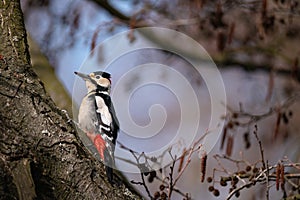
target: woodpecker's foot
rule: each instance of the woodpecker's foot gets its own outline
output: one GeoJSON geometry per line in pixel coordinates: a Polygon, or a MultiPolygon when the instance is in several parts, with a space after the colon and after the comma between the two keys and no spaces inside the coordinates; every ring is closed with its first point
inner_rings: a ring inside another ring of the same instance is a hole
{"type": "Polygon", "coordinates": [[[79,124],[76,122],[71,118],[69,116],[67,111],[63,109],[64,110],[61,110],[65,115],[66,116],[68,120],[67,123],[72,123],[72,122],[77,125],[79,124]]]}

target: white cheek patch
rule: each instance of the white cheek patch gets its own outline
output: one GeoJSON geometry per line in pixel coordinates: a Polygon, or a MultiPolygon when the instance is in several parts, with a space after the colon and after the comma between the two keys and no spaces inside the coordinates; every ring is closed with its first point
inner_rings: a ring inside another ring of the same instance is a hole
{"type": "Polygon", "coordinates": [[[107,125],[110,126],[111,122],[112,122],[112,118],[107,106],[106,106],[104,101],[101,97],[97,96],[96,97],[96,102],[98,109],[97,108],[97,113],[100,113],[102,122],[107,125]]]}
{"type": "Polygon", "coordinates": [[[110,85],[110,81],[108,79],[104,78],[100,78],[98,81],[99,85],[103,86],[104,87],[108,87],[110,85]]]}

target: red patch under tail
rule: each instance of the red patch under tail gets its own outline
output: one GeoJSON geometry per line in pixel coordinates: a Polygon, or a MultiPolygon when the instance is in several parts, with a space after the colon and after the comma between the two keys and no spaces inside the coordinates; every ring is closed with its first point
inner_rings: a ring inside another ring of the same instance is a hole
{"type": "Polygon", "coordinates": [[[94,144],[96,147],[96,148],[98,151],[102,160],[104,160],[104,152],[106,148],[106,144],[102,137],[100,136],[102,135],[97,134],[97,135],[94,140],[94,144]]]}

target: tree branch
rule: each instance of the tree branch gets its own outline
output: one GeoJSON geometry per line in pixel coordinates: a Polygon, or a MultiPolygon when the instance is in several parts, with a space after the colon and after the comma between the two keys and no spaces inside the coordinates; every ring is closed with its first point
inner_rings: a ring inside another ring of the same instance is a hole
{"type": "Polygon", "coordinates": [[[127,16],[120,11],[113,7],[109,2],[110,1],[104,0],[90,0],[100,6],[109,12],[112,16],[116,17],[121,20],[127,24],[128,24],[131,18],[132,17],[127,16]]]}

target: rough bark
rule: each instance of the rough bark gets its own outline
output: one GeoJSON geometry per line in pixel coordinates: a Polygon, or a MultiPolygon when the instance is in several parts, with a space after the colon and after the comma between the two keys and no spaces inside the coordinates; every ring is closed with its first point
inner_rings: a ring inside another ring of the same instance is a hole
{"type": "Polygon", "coordinates": [[[46,93],[42,84],[31,67],[22,12],[19,0],[0,0],[0,197],[6,199],[135,199],[140,197],[133,193],[120,181],[121,186],[111,186],[106,179],[103,165],[88,153],[83,146],[73,126],[68,121],[64,113],[60,111],[46,93]]]}

